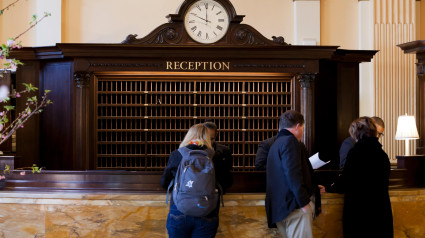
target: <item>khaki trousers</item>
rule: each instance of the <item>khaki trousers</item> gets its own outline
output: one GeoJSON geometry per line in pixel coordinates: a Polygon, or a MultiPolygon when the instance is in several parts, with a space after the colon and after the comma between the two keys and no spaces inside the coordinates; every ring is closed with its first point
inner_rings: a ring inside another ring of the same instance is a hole
{"type": "Polygon", "coordinates": [[[276,223],[277,227],[282,238],[313,238],[312,225],[313,227],[313,217],[311,207],[310,207],[308,212],[305,212],[301,209],[296,209],[289,214],[285,219],[281,221],[276,223]]]}

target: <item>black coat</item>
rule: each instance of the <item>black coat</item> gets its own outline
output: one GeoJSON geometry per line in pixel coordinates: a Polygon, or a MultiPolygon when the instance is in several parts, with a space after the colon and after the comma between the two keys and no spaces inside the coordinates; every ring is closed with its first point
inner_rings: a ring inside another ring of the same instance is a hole
{"type": "Polygon", "coordinates": [[[390,164],[388,156],[382,149],[382,145],[379,143],[378,138],[365,138],[358,141],[348,154],[345,166],[340,177],[337,187],[345,193],[343,215],[343,227],[344,237],[368,237],[393,238],[393,223],[391,205],[388,190],[390,168],[390,164]]]}
{"type": "Polygon", "coordinates": [[[340,168],[342,169],[344,166],[346,162],[346,158],[349,152],[354,146],[356,142],[352,137],[349,137],[345,139],[341,145],[339,152],[340,162],[340,168]]]}
{"type": "Polygon", "coordinates": [[[267,139],[261,142],[258,147],[255,160],[255,167],[257,171],[266,171],[267,159],[270,148],[276,140],[277,138],[277,136],[273,136],[273,137],[267,139]]]}
{"type": "Polygon", "coordinates": [[[266,211],[269,223],[275,223],[283,220],[295,209],[305,207],[310,201],[310,197],[314,194],[314,189],[312,177],[312,170],[310,162],[303,155],[300,144],[293,134],[284,128],[279,132],[278,137],[270,149],[267,160],[267,173],[266,211]]]}

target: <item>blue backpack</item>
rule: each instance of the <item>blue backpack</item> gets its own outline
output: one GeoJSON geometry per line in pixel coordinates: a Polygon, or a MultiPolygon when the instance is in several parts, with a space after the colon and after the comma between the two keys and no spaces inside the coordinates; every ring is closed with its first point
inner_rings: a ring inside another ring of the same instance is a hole
{"type": "Polygon", "coordinates": [[[173,200],[178,210],[188,216],[201,217],[208,215],[217,207],[219,196],[218,191],[216,188],[216,182],[214,165],[212,161],[212,156],[214,155],[214,151],[210,150],[191,150],[186,147],[182,147],[177,150],[182,154],[182,159],[180,163],[174,180],[170,184],[167,191],[167,204],[168,202],[168,191],[174,183],[173,196],[173,200]]]}

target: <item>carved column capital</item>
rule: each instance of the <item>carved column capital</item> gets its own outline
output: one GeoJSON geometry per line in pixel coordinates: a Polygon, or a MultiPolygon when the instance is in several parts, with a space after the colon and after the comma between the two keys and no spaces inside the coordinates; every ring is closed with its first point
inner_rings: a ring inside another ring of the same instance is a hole
{"type": "Polygon", "coordinates": [[[90,85],[91,73],[87,72],[75,72],[74,74],[74,78],[76,85],[76,87],[80,88],[87,87],[90,85]]]}
{"type": "Polygon", "coordinates": [[[297,75],[297,81],[298,79],[300,83],[302,88],[311,88],[314,81],[316,77],[316,74],[300,74],[302,75],[297,75]]]}

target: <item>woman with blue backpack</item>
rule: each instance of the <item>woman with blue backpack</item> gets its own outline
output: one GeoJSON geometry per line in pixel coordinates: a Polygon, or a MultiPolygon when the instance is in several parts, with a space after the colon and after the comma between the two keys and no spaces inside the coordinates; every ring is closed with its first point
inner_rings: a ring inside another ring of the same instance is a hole
{"type": "MultiPolygon", "coordinates": [[[[213,145],[211,142],[211,134],[208,128],[203,124],[196,124],[190,128],[180,145],[178,150],[173,151],[170,156],[167,166],[161,178],[161,185],[165,188],[173,188],[170,203],[170,208],[167,220],[167,229],[170,238],[193,238],[198,237],[202,238],[215,237],[219,223],[218,217],[219,213],[220,194],[223,194],[219,190],[220,185],[216,181],[216,171],[222,174],[221,170],[214,167],[215,154],[213,145]]],[[[167,191],[167,203],[168,201],[168,189],[167,191]]]]}

